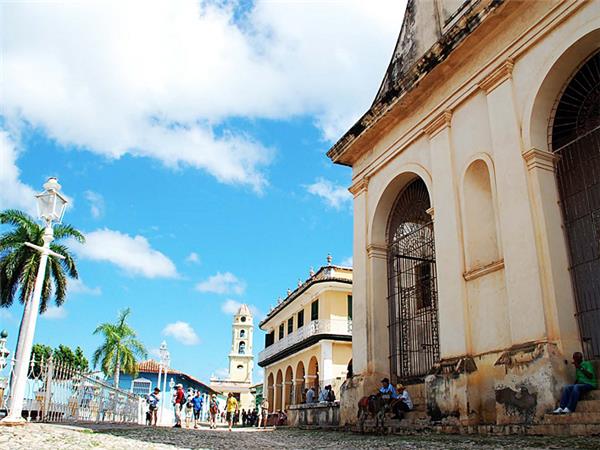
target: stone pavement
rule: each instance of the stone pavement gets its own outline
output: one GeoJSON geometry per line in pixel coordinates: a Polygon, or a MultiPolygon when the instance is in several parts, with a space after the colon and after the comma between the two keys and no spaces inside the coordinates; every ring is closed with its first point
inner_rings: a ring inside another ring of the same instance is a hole
{"type": "Polygon", "coordinates": [[[229,432],[225,429],[211,430],[207,429],[193,430],[111,425],[86,425],[30,424],[23,427],[0,427],[0,448],[8,450],[25,449],[29,450],[88,449],[184,449],[192,448],[231,449],[259,448],[264,449],[312,449],[329,448],[352,449],[388,448],[401,449],[454,449],[501,450],[552,449],[568,448],[573,449],[597,449],[600,445],[598,437],[578,438],[569,438],[518,436],[496,437],[461,436],[442,435],[386,436],[363,435],[330,431],[308,431],[293,429],[272,429],[258,431],[254,429],[239,429],[229,432]]]}

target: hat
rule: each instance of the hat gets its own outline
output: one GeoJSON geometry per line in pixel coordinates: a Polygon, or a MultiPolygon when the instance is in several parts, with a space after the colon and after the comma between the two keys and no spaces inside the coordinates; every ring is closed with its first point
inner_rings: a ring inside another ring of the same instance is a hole
{"type": "Polygon", "coordinates": [[[380,381],[383,383],[389,383],[389,379],[388,378],[384,378],[380,381]]]}
{"type": "Polygon", "coordinates": [[[179,388],[183,388],[183,385],[180,383],[179,383],[174,387],[179,388]]]}
{"type": "Polygon", "coordinates": [[[159,391],[161,391],[159,387],[155,387],[154,390],[155,391],[161,392],[159,391]]]}
{"type": "Polygon", "coordinates": [[[405,389],[404,385],[402,383],[398,383],[396,387],[399,390],[405,389]]]}

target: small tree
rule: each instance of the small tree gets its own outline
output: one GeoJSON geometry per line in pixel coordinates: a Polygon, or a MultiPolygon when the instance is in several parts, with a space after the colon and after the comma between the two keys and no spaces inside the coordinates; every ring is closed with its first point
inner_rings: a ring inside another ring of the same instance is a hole
{"type": "Polygon", "coordinates": [[[121,372],[134,376],[137,375],[137,362],[136,357],[144,358],[147,357],[147,352],[143,344],[137,339],[137,335],[135,331],[126,321],[132,310],[128,308],[119,312],[118,318],[116,323],[104,323],[99,325],[94,332],[94,334],[102,334],[105,340],[101,345],[94,353],[92,363],[95,368],[99,363],[104,374],[108,377],[113,375],[113,382],[115,387],[119,387],[119,377],[121,372]]]}

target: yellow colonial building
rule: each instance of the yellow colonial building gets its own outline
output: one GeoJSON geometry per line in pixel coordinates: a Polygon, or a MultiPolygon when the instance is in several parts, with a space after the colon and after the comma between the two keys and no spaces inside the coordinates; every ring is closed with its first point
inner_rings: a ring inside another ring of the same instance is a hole
{"type": "MultiPolygon", "coordinates": [[[[588,359],[600,359],[600,0],[409,0],[397,44],[378,92],[368,111],[327,153],[335,163],[352,167],[354,204],[353,366],[355,375],[342,389],[342,423],[356,419],[356,400],[377,388],[382,375],[409,385],[409,390],[421,392],[431,419],[464,425],[561,422],[570,418],[550,418],[544,414],[555,407],[562,385],[574,380],[571,352],[583,351],[588,359]]],[[[576,422],[586,424],[585,412],[580,412],[576,422]]]]}
{"type": "Polygon", "coordinates": [[[310,277],[293,291],[288,291],[287,297],[279,302],[259,325],[265,333],[265,349],[258,355],[258,365],[264,368],[264,394],[268,399],[271,411],[285,410],[289,405],[302,403],[304,390],[310,386],[314,386],[317,396],[321,387],[331,384],[337,393],[346,376],[352,353],[352,268],[331,265],[331,257],[328,257],[328,265],[321,268],[315,273],[311,272],[310,277]]]}

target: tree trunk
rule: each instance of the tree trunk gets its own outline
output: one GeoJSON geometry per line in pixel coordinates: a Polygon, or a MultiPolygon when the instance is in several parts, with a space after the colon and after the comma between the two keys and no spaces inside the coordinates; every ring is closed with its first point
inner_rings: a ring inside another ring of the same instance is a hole
{"type": "Polygon", "coordinates": [[[120,367],[120,362],[119,353],[117,350],[116,358],[116,362],[114,375],[113,380],[114,378],[114,386],[115,388],[119,388],[120,367]]]}

